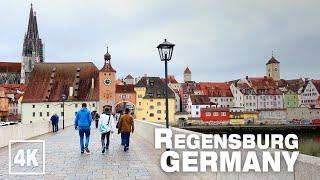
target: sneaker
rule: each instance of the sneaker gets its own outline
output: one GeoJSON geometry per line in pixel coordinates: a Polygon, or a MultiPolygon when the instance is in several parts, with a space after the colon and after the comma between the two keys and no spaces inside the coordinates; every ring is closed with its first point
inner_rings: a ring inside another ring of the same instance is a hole
{"type": "Polygon", "coordinates": [[[102,153],[105,153],[105,148],[103,148],[102,153]]]}
{"type": "Polygon", "coordinates": [[[110,147],[106,146],[106,150],[110,149],[108,148],[110,147]]]}
{"type": "Polygon", "coordinates": [[[124,149],[125,153],[128,149],[128,147],[125,146],[124,149]]]}
{"type": "Polygon", "coordinates": [[[81,153],[82,155],[84,152],[84,150],[82,150],[81,153]]]}
{"type": "Polygon", "coordinates": [[[90,150],[86,147],[85,149],[86,153],[90,153],[90,150]]]}

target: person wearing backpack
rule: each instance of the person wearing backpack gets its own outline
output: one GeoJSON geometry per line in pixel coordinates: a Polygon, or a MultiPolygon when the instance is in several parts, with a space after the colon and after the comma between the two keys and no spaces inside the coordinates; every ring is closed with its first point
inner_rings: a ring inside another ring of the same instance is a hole
{"type": "Polygon", "coordinates": [[[110,134],[114,132],[114,118],[112,114],[111,113],[109,108],[105,108],[104,112],[100,115],[99,122],[99,129],[101,133],[101,137],[102,153],[105,153],[106,149],[107,151],[109,147],[110,138],[110,134]],[[105,140],[106,138],[106,142],[105,140]]]}

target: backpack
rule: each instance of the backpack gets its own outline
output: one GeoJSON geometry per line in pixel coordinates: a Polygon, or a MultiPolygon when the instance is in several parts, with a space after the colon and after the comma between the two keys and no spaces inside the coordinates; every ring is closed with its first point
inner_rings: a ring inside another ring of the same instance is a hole
{"type": "Polygon", "coordinates": [[[109,115],[109,119],[107,124],[101,124],[100,127],[100,132],[103,133],[109,132],[111,129],[110,124],[109,126],[110,122],[111,115],[109,115]]]}

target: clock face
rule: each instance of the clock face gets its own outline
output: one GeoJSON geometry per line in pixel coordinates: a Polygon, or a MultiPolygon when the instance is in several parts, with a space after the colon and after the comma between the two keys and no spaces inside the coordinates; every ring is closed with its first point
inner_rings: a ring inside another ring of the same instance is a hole
{"type": "Polygon", "coordinates": [[[109,86],[111,84],[111,80],[108,78],[104,80],[104,83],[109,86]]]}

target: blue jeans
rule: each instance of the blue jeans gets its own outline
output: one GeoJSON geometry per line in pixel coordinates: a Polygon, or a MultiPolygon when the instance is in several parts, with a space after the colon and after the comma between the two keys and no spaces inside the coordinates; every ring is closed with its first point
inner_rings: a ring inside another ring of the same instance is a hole
{"type": "Polygon", "coordinates": [[[89,144],[90,138],[90,127],[78,127],[79,129],[80,145],[81,151],[84,151],[84,148],[87,148],[89,144]],[[86,137],[85,146],[84,144],[84,133],[86,137]]]}
{"type": "Polygon", "coordinates": [[[126,132],[122,132],[121,135],[122,142],[125,147],[129,147],[130,139],[130,133],[126,132]]]}

